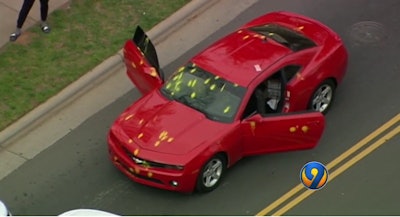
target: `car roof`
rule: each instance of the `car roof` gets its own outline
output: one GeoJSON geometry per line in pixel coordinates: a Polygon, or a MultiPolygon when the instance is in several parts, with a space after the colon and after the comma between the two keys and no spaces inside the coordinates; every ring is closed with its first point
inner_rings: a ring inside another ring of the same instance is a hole
{"type": "Polygon", "coordinates": [[[290,50],[290,49],[256,32],[251,31],[247,29],[239,29],[216,42],[192,58],[192,62],[199,66],[199,67],[234,83],[247,87],[253,79],[265,71],[267,68],[280,59],[294,52],[290,50]]]}

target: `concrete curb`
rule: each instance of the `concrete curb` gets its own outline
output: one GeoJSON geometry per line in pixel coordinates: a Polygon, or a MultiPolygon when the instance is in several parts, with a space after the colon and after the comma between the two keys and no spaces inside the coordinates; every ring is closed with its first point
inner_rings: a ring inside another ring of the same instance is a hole
{"type": "Polygon", "coordinates": [[[150,30],[147,34],[151,38],[154,45],[157,45],[170,35],[170,33],[174,32],[175,30],[180,28],[195,17],[202,13],[206,10],[219,2],[221,0],[193,0],[187,4],[175,13],[163,21],[158,24],[150,30]]]}
{"type": "MultiPolygon", "coordinates": [[[[116,67],[120,64],[123,64],[122,49],[104,61],[79,79],[45,102],[27,114],[5,129],[0,132],[0,147],[4,148],[36,125],[45,120],[47,116],[62,108],[66,101],[68,101],[76,95],[85,90],[98,80],[98,79],[103,78],[108,74],[112,72],[112,68],[116,67]]],[[[164,40],[168,35],[181,27],[192,19],[192,18],[197,16],[221,0],[192,0],[178,11],[151,29],[148,33],[154,44],[156,45],[164,40]]]]}

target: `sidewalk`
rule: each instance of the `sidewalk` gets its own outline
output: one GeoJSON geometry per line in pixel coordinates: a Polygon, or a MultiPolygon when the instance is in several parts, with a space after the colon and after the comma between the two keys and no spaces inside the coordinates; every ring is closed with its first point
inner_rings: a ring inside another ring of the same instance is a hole
{"type": "MultiPolygon", "coordinates": [[[[1,19],[0,24],[0,48],[4,46],[5,44],[9,42],[9,37],[11,33],[15,30],[18,16],[20,10],[23,2],[23,0],[0,0],[0,13],[3,18],[1,19]]],[[[32,26],[37,24],[40,20],[40,0],[34,2],[34,4],[23,26],[22,31],[24,31],[32,26]]],[[[49,14],[55,10],[61,8],[68,8],[69,6],[70,0],[49,0],[49,14]]],[[[51,20],[49,20],[49,24],[51,25],[51,20]]]]}
{"type": "MultiPolygon", "coordinates": [[[[133,84],[127,79],[120,51],[90,71],[80,79],[72,84],[0,133],[0,180],[66,135],[94,114],[110,104],[123,95],[134,88],[133,84]]],[[[151,29],[148,34],[156,46],[161,66],[162,67],[167,65],[186,52],[194,46],[231,21],[240,13],[255,3],[258,0],[243,0],[233,3],[229,0],[193,0],[168,18],[151,29]]],[[[4,8],[4,2],[15,2],[10,0],[0,0],[0,14],[4,8]]],[[[54,3],[59,2],[60,7],[68,1],[50,0],[54,3]]],[[[8,41],[9,31],[4,35],[8,41]]],[[[0,22],[2,30],[4,25],[0,22]]],[[[14,11],[16,17],[18,12],[14,11]]],[[[11,24],[11,31],[14,29],[11,24]]],[[[1,34],[3,38],[3,29],[1,34]]]]}

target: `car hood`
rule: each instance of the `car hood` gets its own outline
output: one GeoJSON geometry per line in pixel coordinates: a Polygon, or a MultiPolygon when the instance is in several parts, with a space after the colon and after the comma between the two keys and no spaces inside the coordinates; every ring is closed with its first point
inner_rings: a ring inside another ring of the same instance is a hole
{"type": "Polygon", "coordinates": [[[230,125],[226,123],[220,123],[207,119],[204,114],[176,101],[170,101],[166,99],[157,91],[153,91],[148,95],[142,98],[125,111],[120,117],[117,122],[120,127],[130,139],[130,141],[136,143],[140,148],[162,153],[182,155],[187,153],[199,146],[208,142],[212,142],[211,139],[218,138],[224,133],[230,125]]]}

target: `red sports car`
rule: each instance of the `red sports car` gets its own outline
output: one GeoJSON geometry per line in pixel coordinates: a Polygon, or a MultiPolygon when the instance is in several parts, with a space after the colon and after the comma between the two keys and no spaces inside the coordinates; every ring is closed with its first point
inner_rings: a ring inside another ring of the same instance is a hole
{"type": "Polygon", "coordinates": [[[164,189],[183,192],[191,192],[195,190],[202,192],[214,190],[220,183],[227,169],[243,157],[275,152],[315,148],[321,137],[326,123],[323,114],[328,111],[334,97],[335,88],[343,79],[347,64],[347,52],[339,36],[326,26],[315,20],[296,14],[285,12],[273,12],[260,17],[244,25],[234,32],[226,36],[195,56],[187,63],[165,80],[159,65],[155,49],[147,35],[138,26],[132,40],[127,41],[124,47],[124,56],[128,75],[143,96],[124,111],[112,126],[108,136],[110,158],[115,166],[131,179],[139,183],[164,189]]]}

